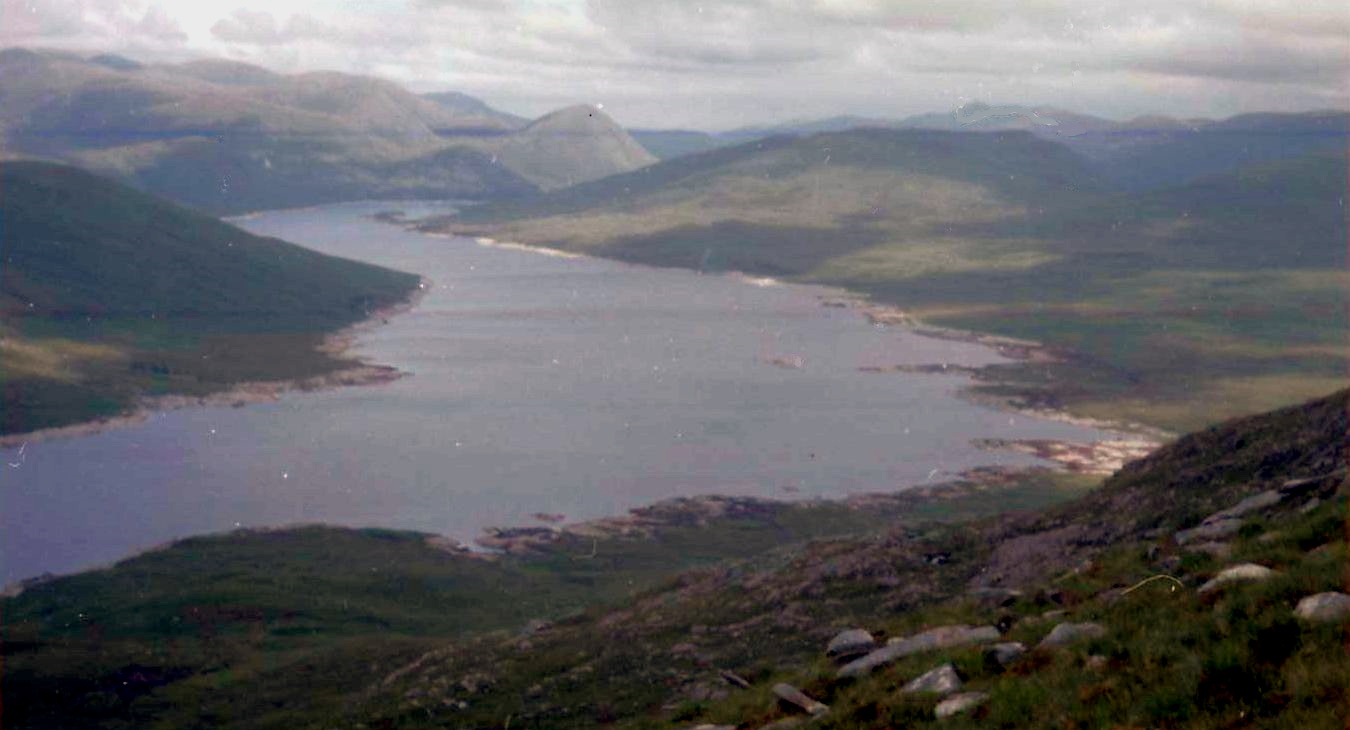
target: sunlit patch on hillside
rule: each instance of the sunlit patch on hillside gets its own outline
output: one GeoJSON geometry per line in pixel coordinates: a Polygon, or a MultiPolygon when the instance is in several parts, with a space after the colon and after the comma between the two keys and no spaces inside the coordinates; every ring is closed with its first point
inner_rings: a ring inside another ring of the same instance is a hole
{"type": "Polygon", "coordinates": [[[91,364],[105,364],[125,360],[127,356],[123,350],[111,346],[57,338],[28,339],[9,332],[0,332],[0,374],[8,378],[44,378],[70,383],[77,382],[84,378],[84,369],[91,364]]]}

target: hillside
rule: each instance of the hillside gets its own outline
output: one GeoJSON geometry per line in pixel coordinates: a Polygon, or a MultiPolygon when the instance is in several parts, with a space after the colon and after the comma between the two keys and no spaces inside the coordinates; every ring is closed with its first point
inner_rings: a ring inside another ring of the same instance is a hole
{"type": "Polygon", "coordinates": [[[561,188],[636,169],[655,162],[654,158],[611,119],[597,108],[589,106],[575,106],[553,112],[531,123],[503,140],[494,150],[503,163],[545,190],[561,188]]]}
{"type": "Polygon", "coordinates": [[[1003,493],[944,487],[838,503],[787,504],[723,498],[655,506],[629,520],[643,530],[537,540],[529,551],[486,560],[424,534],[308,527],[192,538],[99,571],[34,583],[1,600],[8,727],[228,724],[237,727],[531,727],[568,728],[811,727],[853,729],[930,725],[942,694],[899,692],[905,683],[946,662],[978,707],[942,727],[1149,726],[1212,728],[1254,719],[1262,727],[1324,727],[1344,714],[1350,666],[1341,644],[1347,618],[1311,619],[1294,607],[1313,594],[1343,590],[1346,451],[1350,390],[1292,408],[1233,421],[1187,436],[1122,470],[1094,492],[1054,507],[1077,492],[1005,484],[1003,493]],[[824,648],[842,629],[866,630],[866,644],[833,661],[824,648]],[[786,682],[832,708],[813,721],[783,696],[786,682]],[[1241,562],[1276,571],[1215,588],[1207,581],[1241,562]],[[845,661],[908,635],[863,671],[840,671],[845,661]],[[1043,510],[997,515],[1000,501],[1043,510]]]}
{"type": "Polygon", "coordinates": [[[950,112],[921,114],[898,119],[842,116],[709,133],[646,130],[632,134],[662,159],[779,136],[800,136],[868,128],[987,132],[1025,131],[1065,145],[1087,159],[1101,179],[1121,189],[1140,191],[1167,188],[1235,170],[1243,166],[1316,154],[1343,151],[1350,139],[1350,114],[1340,111],[1244,114],[1225,119],[1182,119],[1153,115],[1118,121],[1046,106],[994,105],[972,102],[950,112]]]}
{"type": "Polygon", "coordinates": [[[466,129],[477,130],[485,134],[500,133],[520,128],[528,124],[529,120],[494,108],[482,100],[464,93],[451,91],[425,94],[422,97],[431,101],[455,115],[455,123],[452,127],[436,129],[440,133],[466,129]]]}
{"type": "Polygon", "coordinates": [[[905,313],[883,315],[886,321],[914,321],[1039,341],[1050,347],[1049,359],[986,370],[982,393],[1036,407],[1067,407],[1079,413],[1186,431],[1235,414],[1293,402],[1345,382],[1345,153],[1317,154],[1250,165],[1161,190],[1120,192],[1088,161],[1062,145],[1025,132],[964,133],[921,130],[864,129],[797,137],[779,137],[664,161],[640,170],[523,201],[479,206],[430,228],[572,250],[631,261],[712,271],[735,270],[846,287],[905,313]]]}
{"type": "Polygon", "coordinates": [[[246,64],[210,59],[178,64],[146,65],[46,51],[7,49],[0,52],[0,149],[6,157],[36,157],[69,163],[103,173],[178,202],[221,213],[375,198],[493,199],[527,196],[537,189],[627,171],[652,159],[606,117],[587,127],[544,120],[536,130],[518,130],[522,122],[463,95],[418,96],[390,81],[329,71],[284,75],[246,64]]]}
{"type": "Polygon", "coordinates": [[[245,380],[280,380],[325,374],[352,365],[314,350],[324,334],[366,318],[372,312],[405,300],[419,283],[416,276],[324,255],[278,240],[255,237],[225,223],[74,168],[38,162],[4,162],[0,164],[0,236],[5,263],[0,275],[0,329],[3,333],[4,410],[0,433],[11,434],[116,414],[147,393],[205,394],[245,380]]]}

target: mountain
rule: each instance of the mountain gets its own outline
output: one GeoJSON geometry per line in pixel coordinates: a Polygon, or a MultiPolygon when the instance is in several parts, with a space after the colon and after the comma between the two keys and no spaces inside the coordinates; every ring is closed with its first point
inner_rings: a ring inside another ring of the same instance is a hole
{"type": "Polygon", "coordinates": [[[536,190],[632,169],[653,159],[599,112],[591,126],[579,124],[565,111],[517,131],[521,121],[462,96],[420,97],[386,80],[329,72],[283,75],[245,64],[214,59],[163,65],[130,64],[53,52],[9,49],[0,52],[0,156],[45,158],[85,167],[175,200],[215,212],[233,212],[371,198],[507,198],[533,194],[536,190]]]}
{"type": "Polygon", "coordinates": [[[1105,177],[1120,187],[1131,190],[1157,189],[1235,170],[1243,166],[1321,153],[1344,151],[1350,142],[1350,114],[1339,110],[1290,114],[1248,114],[1211,122],[1160,120],[1148,123],[1136,120],[1117,129],[1095,130],[1069,141],[1071,147],[1092,159],[1105,177]]]}
{"type": "Polygon", "coordinates": [[[558,110],[536,120],[515,133],[504,138],[491,149],[503,164],[545,190],[560,188],[633,170],[653,163],[657,160],[598,108],[581,105],[558,110]]]}
{"type": "Polygon", "coordinates": [[[714,271],[736,270],[849,288],[931,324],[1042,342],[1054,354],[1015,366],[991,367],[980,390],[993,397],[1100,417],[1140,421],[1171,430],[1194,428],[1224,417],[1287,403],[1340,383],[1350,358],[1343,336],[1346,326],[1344,152],[1318,153],[1249,164],[1158,189],[1121,191],[1096,164],[1063,144],[1026,131],[956,132],[915,129],[859,129],[844,132],[773,138],[667,160],[642,169],[523,201],[492,203],[430,225],[439,230],[574,250],[641,263],[714,271]]]}
{"type": "Polygon", "coordinates": [[[1343,645],[1345,615],[1319,618],[1301,608],[1311,596],[1344,591],[1348,390],[1293,407],[1237,419],[1183,437],[1120,470],[1098,487],[1071,486],[1035,470],[994,483],[937,485],[845,501],[790,503],[729,497],[671,501],[602,523],[529,531],[528,549],[487,558],[436,536],[404,531],[306,526],[191,537],[92,572],[27,581],[0,599],[6,723],[11,727],[242,726],[500,727],[591,728],[783,727],[806,715],[793,689],[830,705],[822,726],[851,730],[897,727],[1097,727],[1338,726],[1350,664],[1343,645]],[[942,720],[934,712],[951,688],[930,694],[900,688],[946,663],[948,679],[978,704],[971,713],[942,720]],[[1037,480],[1059,496],[1030,510],[1009,510],[1037,480]],[[847,628],[854,644],[841,659],[836,638],[847,628]],[[1240,564],[1247,579],[1213,581],[1240,564]]]}
{"type": "Polygon", "coordinates": [[[153,197],[76,168],[38,162],[0,162],[0,246],[5,264],[0,272],[0,328],[5,356],[2,366],[5,404],[0,432],[10,434],[119,414],[147,392],[207,394],[246,380],[280,380],[323,375],[351,364],[314,351],[324,334],[363,319],[372,312],[404,300],[417,286],[419,277],[322,254],[278,240],[254,236],[214,218],[153,197]]]}
{"type": "Polygon", "coordinates": [[[628,129],[629,135],[656,158],[661,160],[710,150],[725,144],[719,137],[705,132],[686,130],[664,130],[628,129]]]}
{"type": "Polygon", "coordinates": [[[1142,191],[1182,184],[1251,164],[1343,149],[1350,140],[1350,114],[1338,111],[1247,114],[1221,120],[1175,118],[1150,114],[1121,122],[1046,106],[996,105],[973,102],[951,112],[923,114],[898,119],[852,116],[841,116],[738,129],[714,134],[667,132],[648,130],[633,133],[641,141],[650,140],[655,154],[661,159],[783,135],[794,136],[868,128],[962,131],[1026,131],[1064,144],[1091,161],[1103,180],[1124,189],[1142,191]]]}
{"type": "Polygon", "coordinates": [[[455,125],[437,131],[481,130],[484,134],[498,133],[518,129],[526,125],[530,121],[522,117],[495,109],[480,99],[460,92],[449,91],[425,94],[421,95],[455,116],[455,125]]]}

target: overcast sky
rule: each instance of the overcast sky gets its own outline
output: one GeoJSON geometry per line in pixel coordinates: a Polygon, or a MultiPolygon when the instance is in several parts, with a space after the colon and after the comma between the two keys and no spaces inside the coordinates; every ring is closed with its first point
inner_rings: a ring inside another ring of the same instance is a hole
{"type": "Polygon", "coordinates": [[[0,0],[0,46],[37,46],[122,54],[144,61],[172,61],[205,56],[229,57],[285,72],[330,69],[383,76],[422,92],[452,89],[471,93],[507,110],[532,116],[569,103],[598,103],[627,126],[721,129],[748,124],[844,114],[895,116],[952,109],[965,102],[1048,104],[1120,119],[1146,113],[1218,117],[1246,111],[1345,108],[1350,84],[1350,2],[1314,0],[1111,0],[1107,2],[1058,0],[722,0],[280,0],[0,0]]]}

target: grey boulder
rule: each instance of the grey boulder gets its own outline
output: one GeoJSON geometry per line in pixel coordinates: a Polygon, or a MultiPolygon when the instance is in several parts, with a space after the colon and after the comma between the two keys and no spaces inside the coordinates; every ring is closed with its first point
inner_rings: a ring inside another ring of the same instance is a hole
{"type": "Polygon", "coordinates": [[[825,715],[829,710],[828,706],[809,697],[794,686],[783,683],[778,683],[772,689],[773,693],[781,700],[812,716],[825,715]]]}
{"type": "Polygon", "coordinates": [[[988,647],[984,654],[986,666],[1000,671],[1009,667],[1025,654],[1026,646],[1020,642],[1001,642],[988,647]]]}
{"type": "Polygon", "coordinates": [[[981,692],[967,692],[955,694],[937,704],[933,712],[937,719],[943,719],[971,710],[988,700],[988,694],[981,692]]]}
{"type": "Polygon", "coordinates": [[[1295,608],[1295,613],[1298,617],[1309,621],[1330,623],[1342,621],[1350,616],[1350,595],[1337,592],[1325,592],[1305,597],[1299,601],[1295,608]]]}
{"type": "Polygon", "coordinates": [[[1224,586],[1240,582],[1246,582],[1263,581],[1275,576],[1277,572],[1267,567],[1251,563],[1244,563],[1229,567],[1221,571],[1197,590],[1201,594],[1206,594],[1224,586]]]}
{"type": "Polygon", "coordinates": [[[949,663],[939,666],[926,672],[908,683],[901,689],[902,693],[932,693],[944,695],[951,694],[961,688],[962,682],[953,665],[949,663]]]}
{"type": "Polygon", "coordinates": [[[876,668],[917,653],[963,645],[996,641],[1001,637],[999,631],[993,626],[974,627],[963,625],[954,625],[932,629],[909,637],[891,639],[886,645],[841,667],[837,675],[842,678],[866,675],[876,668]]]}
{"type": "Polygon", "coordinates": [[[847,660],[867,654],[876,648],[876,641],[870,633],[861,629],[848,629],[837,634],[828,644],[826,650],[827,656],[839,660],[847,660]]]}
{"type": "Polygon", "coordinates": [[[1071,623],[1067,622],[1056,625],[1048,635],[1044,637],[1038,646],[1042,648],[1059,648],[1083,641],[1103,637],[1106,633],[1105,628],[1099,624],[1093,623],[1071,623]]]}

